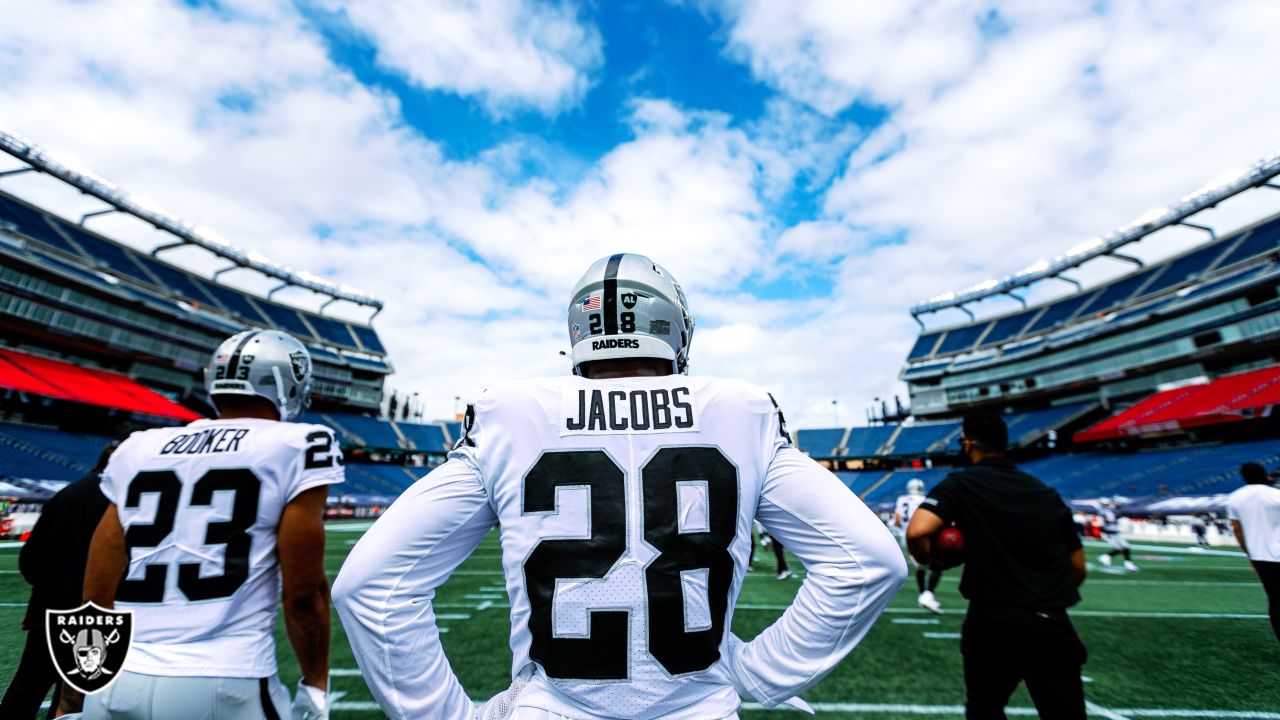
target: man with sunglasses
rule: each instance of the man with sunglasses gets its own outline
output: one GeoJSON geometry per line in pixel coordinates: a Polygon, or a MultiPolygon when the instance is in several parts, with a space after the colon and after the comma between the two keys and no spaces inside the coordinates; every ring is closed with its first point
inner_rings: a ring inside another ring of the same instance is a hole
{"type": "Polygon", "coordinates": [[[1006,456],[1007,426],[997,415],[971,415],[964,419],[961,442],[963,457],[973,465],[950,475],[933,488],[912,517],[906,533],[909,551],[922,566],[930,563],[932,538],[945,526],[954,524],[965,537],[965,567],[958,590],[970,602],[961,637],[966,695],[966,717],[970,720],[1005,719],[1004,707],[1018,683],[1024,681],[1042,719],[1085,720],[1086,712],[1080,671],[1087,654],[1065,610],[1079,601],[1078,588],[1085,578],[1085,557],[1070,510],[1055,490],[1019,469],[1006,456]]]}

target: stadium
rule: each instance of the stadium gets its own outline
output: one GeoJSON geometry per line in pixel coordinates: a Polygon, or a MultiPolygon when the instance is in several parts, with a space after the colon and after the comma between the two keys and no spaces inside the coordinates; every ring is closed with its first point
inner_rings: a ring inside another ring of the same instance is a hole
{"type": "MultiPolygon", "coordinates": [[[[916,319],[955,308],[969,316],[963,323],[922,329],[901,370],[910,402],[865,427],[799,428],[797,446],[831,469],[851,491],[885,516],[912,478],[932,486],[952,470],[962,414],[977,409],[1004,414],[1015,455],[1025,469],[1054,487],[1086,516],[1101,498],[1119,498],[1144,569],[1140,577],[1091,578],[1076,617],[1093,653],[1087,671],[1092,713],[1099,717],[1278,717],[1280,677],[1266,645],[1261,593],[1228,533],[1216,532],[1213,549],[1193,553],[1183,520],[1192,513],[1222,513],[1224,496],[1238,485],[1242,461],[1280,462],[1280,429],[1272,415],[1280,368],[1280,215],[1221,230],[1194,224],[1196,214],[1243,193],[1277,191],[1280,159],[1273,155],[1229,183],[1202,190],[1154,216],[1000,281],[940,296],[909,309],[916,319]],[[1124,255],[1124,247],[1177,225],[1203,229],[1207,239],[1192,249],[1148,264],[1124,255]],[[1088,263],[1119,260],[1135,267],[1112,280],[1084,287],[1066,273],[1088,263]],[[1016,293],[1052,279],[1074,285],[1074,292],[1031,305],[1016,293]],[[1019,303],[1013,311],[977,317],[965,306],[997,295],[1019,303]],[[1263,677],[1249,683],[1239,676],[1243,666],[1263,677]]],[[[141,206],[108,181],[61,164],[24,139],[4,133],[0,146],[16,164],[0,173],[0,392],[0,494],[6,498],[5,533],[18,539],[58,488],[92,471],[105,447],[136,429],[182,423],[211,413],[200,373],[216,344],[245,328],[280,328],[303,340],[314,359],[316,383],[305,419],[336,431],[347,459],[345,486],[330,498],[327,564],[332,574],[371,519],[444,456],[461,432],[456,419],[416,423],[387,410],[384,386],[394,367],[373,325],[382,301],[266,262],[254,254],[201,234],[177,218],[141,206]],[[3,190],[3,177],[32,172],[102,202],[101,210],[66,218],[3,190]],[[146,254],[91,229],[93,216],[124,214],[163,233],[167,240],[146,254]],[[293,306],[219,282],[231,271],[251,273],[322,298],[320,312],[293,306]],[[222,267],[210,275],[166,260],[164,251],[195,245],[222,267]],[[362,323],[323,312],[338,303],[368,315],[362,323]]],[[[807,697],[825,717],[959,716],[962,698],[955,646],[962,602],[950,576],[938,592],[949,612],[941,617],[924,615],[906,588],[862,648],[807,697]],[[913,663],[942,669],[893,681],[871,670],[913,663]]],[[[508,669],[504,586],[493,535],[435,598],[446,648],[464,685],[480,699],[505,688],[508,669]]],[[[733,630],[749,638],[785,610],[796,587],[756,572],[745,587],[733,630]]],[[[332,682],[336,718],[374,717],[378,714],[335,621],[332,682]]],[[[15,630],[26,596],[13,553],[0,551],[0,607],[15,630]]],[[[281,650],[282,674],[289,683],[298,676],[292,657],[281,650]]],[[[747,704],[746,718],[788,717],[747,704]]],[[[1011,712],[1034,715],[1022,690],[1011,712]]],[[[0,672],[11,672],[17,657],[4,655],[0,672]]]]}

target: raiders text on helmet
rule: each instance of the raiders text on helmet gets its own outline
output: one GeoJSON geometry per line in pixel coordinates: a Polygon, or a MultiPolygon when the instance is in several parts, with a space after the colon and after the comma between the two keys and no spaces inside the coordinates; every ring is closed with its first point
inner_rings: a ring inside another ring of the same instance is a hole
{"type": "Polygon", "coordinates": [[[675,372],[688,373],[688,350],[695,324],[680,286],[668,272],[643,255],[624,253],[597,260],[575,285],[567,314],[575,373],[584,362],[620,358],[658,358],[672,361],[675,372]]]}
{"type": "Polygon", "coordinates": [[[206,388],[215,406],[219,395],[252,395],[265,398],[276,407],[283,421],[295,421],[307,406],[312,382],[310,355],[304,345],[287,333],[271,330],[253,330],[240,333],[223,342],[215,352],[206,373],[206,388]]]}

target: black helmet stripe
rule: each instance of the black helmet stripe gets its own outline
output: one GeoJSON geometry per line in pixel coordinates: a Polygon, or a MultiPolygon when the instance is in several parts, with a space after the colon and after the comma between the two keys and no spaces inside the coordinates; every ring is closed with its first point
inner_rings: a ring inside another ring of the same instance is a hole
{"type": "Polygon", "coordinates": [[[604,335],[618,335],[618,291],[617,278],[621,262],[625,254],[620,253],[610,257],[606,266],[602,292],[603,297],[604,335]]]}
{"type": "Polygon", "coordinates": [[[258,335],[262,331],[252,331],[245,336],[237,346],[229,359],[225,377],[228,379],[234,379],[237,371],[242,351],[249,341],[258,335]]]}

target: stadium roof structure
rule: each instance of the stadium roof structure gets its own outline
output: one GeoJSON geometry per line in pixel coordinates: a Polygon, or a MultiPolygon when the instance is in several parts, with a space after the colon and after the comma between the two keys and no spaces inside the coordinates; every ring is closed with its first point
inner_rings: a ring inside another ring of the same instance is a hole
{"type": "Polygon", "coordinates": [[[1107,256],[1142,264],[1139,260],[1118,253],[1121,248],[1168,227],[1179,225],[1208,232],[1212,240],[1218,237],[1212,228],[1187,222],[1189,218],[1234,196],[1249,190],[1262,187],[1280,189],[1280,184],[1270,182],[1280,174],[1280,152],[1275,152],[1242,171],[1224,180],[1216,181],[1184,197],[1170,206],[1149,211],[1130,223],[1102,237],[1094,238],[1079,244],[1057,258],[1041,260],[1003,279],[991,279],[969,288],[936,296],[910,308],[910,314],[920,323],[919,316],[953,308],[959,309],[974,320],[974,315],[964,306],[984,299],[1000,295],[1012,297],[1026,306],[1026,301],[1014,291],[1047,279],[1056,278],[1074,284],[1078,290],[1082,288],[1079,282],[1063,274],[1100,257],[1107,256]]]}
{"type": "Polygon", "coordinates": [[[83,215],[80,221],[81,226],[90,217],[117,212],[126,213],[174,237],[176,242],[160,245],[152,251],[153,255],[164,250],[184,245],[197,246],[234,264],[216,272],[213,277],[229,270],[240,268],[252,270],[282,282],[268,293],[267,298],[286,287],[299,287],[330,298],[320,309],[335,301],[344,301],[374,309],[374,316],[384,308],[382,301],[357,289],[336,285],[310,273],[298,272],[272,262],[255,251],[245,251],[206,230],[199,229],[180,219],[140,201],[94,173],[73,167],[21,136],[0,129],[0,150],[25,163],[26,167],[0,172],[0,177],[33,171],[44,173],[108,204],[108,208],[83,215]]]}

